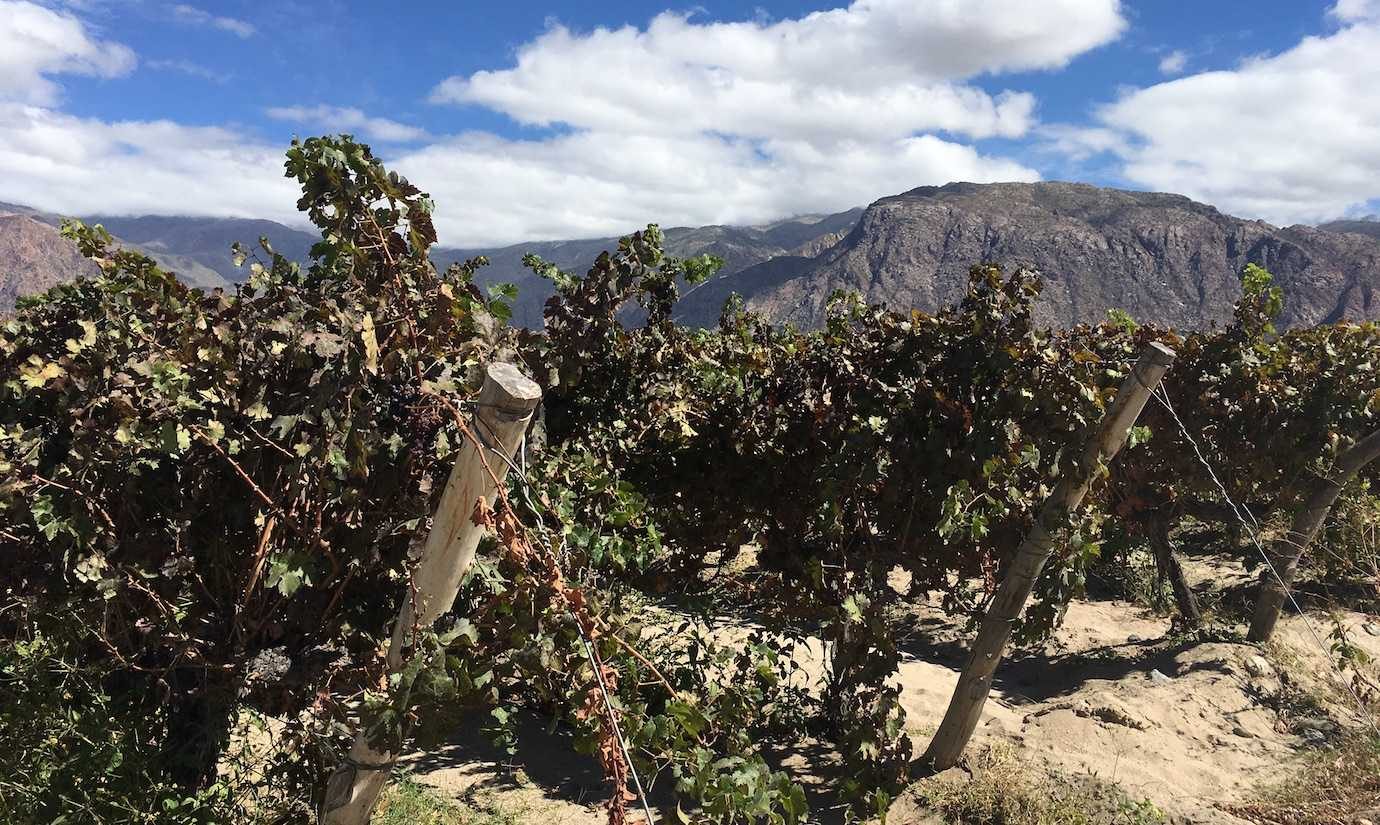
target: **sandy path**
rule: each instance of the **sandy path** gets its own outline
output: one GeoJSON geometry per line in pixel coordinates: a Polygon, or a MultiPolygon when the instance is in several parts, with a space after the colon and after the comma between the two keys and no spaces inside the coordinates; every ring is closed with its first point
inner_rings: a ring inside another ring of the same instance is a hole
{"type": "MultiPolygon", "coordinates": [[[[1261,669],[1257,647],[1221,642],[1177,644],[1163,640],[1170,622],[1124,601],[1073,602],[1062,627],[1042,650],[1019,652],[1004,663],[972,747],[1003,743],[1032,764],[1117,782],[1133,797],[1149,799],[1180,822],[1237,822],[1214,805],[1242,799],[1252,786],[1284,777],[1304,738],[1288,728],[1261,698],[1281,689],[1273,664],[1261,669]]],[[[534,720],[523,729],[516,771],[496,768],[497,754],[471,737],[409,762],[418,779],[450,794],[470,798],[518,815],[525,822],[595,825],[605,820],[598,807],[604,790],[593,762],[572,753],[565,738],[534,720]]],[[[902,645],[905,656],[898,675],[916,754],[922,752],[948,701],[963,660],[966,639],[960,628],[933,608],[913,608],[915,632],[902,645]]],[[[1327,663],[1297,616],[1284,619],[1277,637],[1295,680],[1315,683],[1326,678],[1327,663]]],[[[805,747],[782,760],[814,793],[823,790],[837,756],[824,747],[805,747]]],[[[1365,615],[1346,615],[1354,640],[1380,659],[1380,639],[1361,630],[1365,615]]],[[[810,673],[820,670],[820,647],[816,640],[800,658],[810,673]]],[[[837,817],[815,806],[816,818],[827,821],[837,817]]],[[[1314,618],[1323,635],[1331,627],[1314,618]]]]}

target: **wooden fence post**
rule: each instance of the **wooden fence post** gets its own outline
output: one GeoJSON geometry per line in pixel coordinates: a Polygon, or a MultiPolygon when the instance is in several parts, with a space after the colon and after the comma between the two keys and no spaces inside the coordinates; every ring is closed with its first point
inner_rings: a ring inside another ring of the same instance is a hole
{"type": "Polygon", "coordinates": [[[1329,475],[1313,480],[1304,506],[1296,513],[1289,532],[1275,542],[1267,553],[1271,565],[1262,569],[1260,587],[1247,637],[1251,642],[1264,642],[1270,639],[1286,598],[1286,588],[1292,583],[1301,556],[1314,540],[1324,524],[1332,506],[1342,491],[1368,463],[1380,458],[1380,429],[1354,444],[1338,456],[1329,475]]]}
{"type": "Polygon", "coordinates": [[[992,685],[992,677],[1001,660],[1015,620],[1022,611],[1036,581],[1055,544],[1056,536],[1068,513],[1076,509],[1086,495],[1099,466],[1109,461],[1119,451],[1148,399],[1177,355],[1173,350],[1159,343],[1151,343],[1123,382],[1112,405],[1095,435],[1087,442],[1074,472],[1061,480],[1042,506],[1033,526],[1018,549],[988,609],[972,649],[971,657],[960,676],[944,718],[920,763],[936,772],[956,765],[977,726],[992,685]]]}
{"type": "MultiPolygon", "coordinates": [[[[542,394],[540,388],[507,362],[489,365],[469,427],[489,448],[482,453],[470,440],[461,445],[412,579],[416,595],[401,606],[386,657],[390,673],[401,669],[412,628],[427,629],[452,606],[463,578],[471,563],[484,529],[471,521],[479,497],[492,501],[497,489],[484,461],[501,482],[542,394]]],[[[329,779],[320,816],[321,825],[367,825],[379,795],[387,781],[398,754],[370,747],[366,724],[361,726],[346,761],[336,768],[329,779]]]]}

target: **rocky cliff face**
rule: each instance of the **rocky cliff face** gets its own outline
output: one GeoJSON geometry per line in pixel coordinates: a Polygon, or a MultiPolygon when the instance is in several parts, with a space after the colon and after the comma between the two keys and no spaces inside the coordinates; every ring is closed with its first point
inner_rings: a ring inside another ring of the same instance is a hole
{"type": "Polygon", "coordinates": [[[95,265],[83,258],[72,243],[60,235],[57,229],[27,214],[0,214],[0,317],[12,310],[18,297],[40,293],[62,282],[96,273],[95,265]]]}
{"type": "Polygon", "coordinates": [[[1059,325],[1102,320],[1111,308],[1121,308],[1140,320],[1197,329],[1228,320],[1240,290],[1237,274],[1247,262],[1271,269],[1286,294],[1285,324],[1296,325],[1380,316],[1380,241],[1360,235],[1299,226],[1282,229],[1261,222],[1236,219],[1182,196],[1114,190],[1069,183],[957,184],[917,189],[872,203],[844,240],[815,256],[771,261],[718,280],[685,299],[678,314],[687,323],[712,324],[728,291],[743,293],[749,306],[776,320],[814,327],[822,321],[828,294],[837,289],[860,291],[870,302],[931,311],[956,301],[963,295],[969,265],[986,262],[1034,267],[1043,273],[1046,285],[1035,310],[1039,321],[1059,325]]]}
{"type": "MultiPolygon", "coordinates": [[[[73,243],[60,235],[60,216],[17,205],[0,203],[0,315],[12,310],[18,297],[40,293],[61,282],[96,274],[96,266],[83,258],[73,243]]],[[[149,254],[165,268],[176,273],[185,283],[205,288],[227,285],[229,280],[194,256],[182,255],[156,242],[147,246],[134,242],[113,231],[117,245],[149,254]]],[[[227,271],[233,271],[228,243],[223,254],[227,271]]],[[[204,257],[214,257],[206,248],[204,257]]],[[[88,223],[101,223],[97,217],[88,223]]]]}

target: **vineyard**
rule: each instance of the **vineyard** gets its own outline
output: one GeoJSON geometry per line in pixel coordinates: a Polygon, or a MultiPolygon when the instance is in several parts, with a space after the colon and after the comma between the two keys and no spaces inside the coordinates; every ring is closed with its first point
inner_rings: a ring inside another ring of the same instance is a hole
{"type": "MultiPolygon", "coordinates": [[[[1048,331],[1031,322],[1040,275],[978,263],[961,303],[930,316],[835,295],[822,330],[774,326],[731,299],[715,329],[688,329],[671,320],[680,291],[714,276],[717,260],[669,258],[656,225],[628,237],[577,275],[530,256],[526,264],[555,285],[541,332],[508,326],[512,289],[477,285],[485,260],[436,269],[430,198],[344,136],[294,143],[285,166],[321,239],[305,264],[276,255],[269,242],[236,250],[247,276],[232,292],[190,290],[142,254],[115,248],[101,226],[64,229],[101,272],[27,300],[0,327],[0,544],[6,571],[0,630],[0,817],[13,822],[367,822],[399,759],[459,729],[480,731],[511,753],[524,715],[546,720],[602,771],[609,825],[646,819],[783,825],[816,820],[815,801],[779,754],[820,742],[839,758],[824,801],[859,819],[882,815],[914,780],[981,759],[970,743],[1007,652],[1040,649],[1089,589],[1143,585],[1176,640],[1264,650],[1282,616],[1321,606],[1374,613],[1379,603],[1380,325],[1347,322],[1276,330],[1282,295],[1263,268],[1247,266],[1233,323],[1203,332],[1155,328],[1116,311],[1100,325],[1048,331]],[[925,604],[962,626],[963,669],[942,720],[908,718],[900,669],[910,608],[925,604]],[[1259,579],[1240,600],[1204,604],[1183,570],[1186,536],[1205,536],[1230,563],[1259,579]],[[817,673],[800,663],[811,644],[824,652],[817,673]]],[[[1376,672],[1345,623],[1314,610],[1318,652],[1330,662],[1337,741],[1376,735],[1376,672]]]]}

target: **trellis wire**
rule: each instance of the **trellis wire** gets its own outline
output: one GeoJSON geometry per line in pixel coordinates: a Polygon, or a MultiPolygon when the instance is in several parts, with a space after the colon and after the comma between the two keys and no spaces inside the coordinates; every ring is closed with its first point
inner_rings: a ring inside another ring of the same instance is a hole
{"type": "MultiPolygon", "coordinates": [[[[574,611],[567,609],[579,635],[587,658],[590,663],[606,709],[611,727],[627,765],[647,821],[647,825],[657,825],[649,801],[632,758],[630,750],[617,719],[617,715],[605,682],[600,664],[589,637],[574,611]]],[[[526,474],[526,458],[525,454],[526,436],[524,432],[519,448],[524,466],[519,466],[500,449],[496,449],[482,429],[482,421],[475,420],[481,425],[474,430],[477,439],[485,450],[499,457],[518,478],[523,498],[530,511],[537,515],[541,513],[530,497],[531,483],[526,474]]],[[[564,535],[557,538],[560,553],[564,548],[564,535]]],[[[549,533],[539,520],[537,530],[545,535],[549,533]]]]}
{"type": "MultiPolygon", "coordinates": [[[[1279,584],[1287,599],[1299,616],[1317,647],[1355,703],[1361,719],[1380,732],[1380,725],[1369,711],[1361,697],[1347,679],[1340,666],[1334,661],[1321,637],[1295,597],[1291,589],[1282,578],[1259,539],[1258,534],[1259,522],[1246,504],[1236,504],[1197,442],[1173,406],[1166,389],[1162,384],[1157,388],[1150,388],[1152,396],[1168,413],[1193,450],[1197,459],[1203,466],[1225,502],[1246,532],[1252,544],[1261,557],[1269,573],[1279,584]]],[[[1285,539],[1291,543],[1298,545],[1291,539],[1285,539]]]]}

